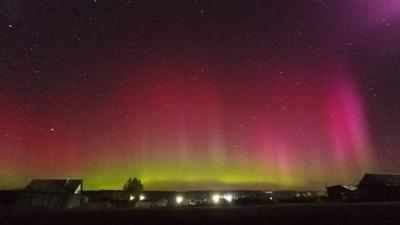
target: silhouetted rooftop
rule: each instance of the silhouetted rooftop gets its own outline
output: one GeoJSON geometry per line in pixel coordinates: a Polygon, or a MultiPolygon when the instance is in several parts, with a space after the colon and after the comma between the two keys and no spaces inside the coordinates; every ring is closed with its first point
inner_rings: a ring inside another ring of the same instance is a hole
{"type": "Polygon", "coordinates": [[[358,185],[358,187],[372,186],[391,185],[400,185],[400,175],[382,174],[365,174],[361,180],[358,185]]]}
{"type": "Polygon", "coordinates": [[[33,192],[38,192],[57,193],[63,193],[78,194],[81,192],[82,184],[82,180],[80,179],[35,179],[31,181],[31,183],[26,186],[25,190],[33,192]]]}

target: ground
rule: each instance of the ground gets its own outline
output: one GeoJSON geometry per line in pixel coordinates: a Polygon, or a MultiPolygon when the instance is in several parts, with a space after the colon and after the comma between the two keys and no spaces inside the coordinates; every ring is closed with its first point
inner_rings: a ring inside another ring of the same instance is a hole
{"type": "Polygon", "coordinates": [[[394,225],[400,224],[400,203],[362,203],[357,204],[287,204],[268,206],[224,207],[190,208],[166,208],[144,209],[135,209],[100,211],[86,211],[82,210],[66,211],[52,211],[54,212],[34,211],[30,212],[4,211],[0,213],[0,225],[14,224],[18,225],[31,224],[71,224],[75,225],[84,224],[102,225],[103,224],[138,224],[143,225],[172,224],[177,225],[181,224],[190,225],[200,224],[202,225],[211,224],[226,225],[245,224],[297,224],[320,224],[339,225],[354,224],[361,225],[365,224],[394,225]]]}

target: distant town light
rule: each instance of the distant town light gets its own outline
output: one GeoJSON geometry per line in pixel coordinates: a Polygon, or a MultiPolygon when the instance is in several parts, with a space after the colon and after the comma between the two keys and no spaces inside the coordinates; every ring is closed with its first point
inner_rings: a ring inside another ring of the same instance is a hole
{"type": "Polygon", "coordinates": [[[133,201],[135,198],[132,194],[131,196],[130,194],[129,201],[133,201]]]}
{"type": "Polygon", "coordinates": [[[177,196],[176,198],[176,202],[177,204],[181,204],[183,201],[183,197],[181,196],[177,196]]]}
{"type": "Polygon", "coordinates": [[[233,196],[232,198],[232,194],[227,194],[225,195],[224,196],[224,200],[225,198],[228,202],[232,202],[233,196]]]}
{"type": "Polygon", "coordinates": [[[213,202],[216,204],[218,204],[220,199],[220,195],[218,194],[214,194],[212,197],[213,202]]]}
{"type": "Polygon", "coordinates": [[[145,196],[141,194],[139,197],[139,199],[140,201],[145,200],[145,196]]]}

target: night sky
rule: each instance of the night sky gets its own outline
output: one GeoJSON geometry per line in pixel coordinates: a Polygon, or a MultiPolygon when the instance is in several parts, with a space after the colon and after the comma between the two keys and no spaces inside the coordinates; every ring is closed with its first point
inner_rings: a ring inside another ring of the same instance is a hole
{"type": "Polygon", "coordinates": [[[141,178],[146,190],[197,189],[322,189],[327,184],[356,184],[364,172],[399,173],[400,167],[400,0],[270,0],[266,1],[176,0],[128,0],[122,1],[90,0],[53,0],[41,1],[3,0],[0,4],[0,188],[19,188],[33,178],[83,178],[87,189],[119,189],[127,178],[134,176],[141,178]]]}

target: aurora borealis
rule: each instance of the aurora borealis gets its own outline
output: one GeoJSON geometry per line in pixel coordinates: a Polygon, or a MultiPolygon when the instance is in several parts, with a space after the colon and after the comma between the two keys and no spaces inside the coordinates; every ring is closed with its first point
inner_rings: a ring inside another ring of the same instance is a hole
{"type": "Polygon", "coordinates": [[[138,176],[147,190],[218,189],[321,189],[327,184],[345,183],[354,185],[365,172],[398,172],[400,136],[400,43],[400,4],[395,0],[370,0],[218,1],[204,0],[184,1],[4,1],[2,5],[0,65],[0,188],[19,188],[33,178],[83,178],[87,189],[119,189],[128,177],[138,176]]]}

